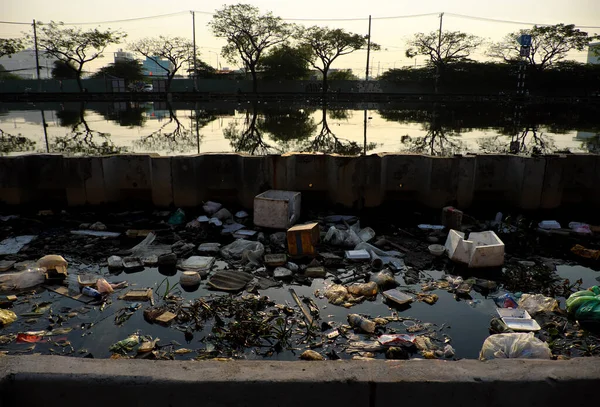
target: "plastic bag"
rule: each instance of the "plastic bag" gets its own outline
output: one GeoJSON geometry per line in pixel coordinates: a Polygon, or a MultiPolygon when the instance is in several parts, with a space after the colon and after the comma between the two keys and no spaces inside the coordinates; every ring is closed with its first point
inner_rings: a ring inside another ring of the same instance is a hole
{"type": "Polygon", "coordinates": [[[98,279],[96,283],[97,289],[100,293],[104,294],[105,293],[111,293],[115,292],[111,284],[106,281],[105,279],[101,278],[102,279],[98,279]]]}
{"type": "Polygon", "coordinates": [[[46,268],[33,268],[17,273],[4,274],[0,275],[0,291],[6,291],[30,288],[43,283],[45,280],[45,276],[46,268]]]}
{"type": "Polygon", "coordinates": [[[558,301],[552,298],[546,297],[541,294],[523,294],[518,303],[519,308],[522,308],[529,312],[529,314],[533,315],[540,312],[551,312],[559,309],[558,301]]]}
{"type": "Polygon", "coordinates": [[[566,305],[568,313],[579,321],[582,322],[600,322],[600,287],[594,286],[587,290],[574,293],[566,300],[566,305]]]}
{"type": "Polygon", "coordinates": [[[3,309],[0,309],[0,327],[8,325],[12,323],[17,319],[17,315],[12,311],[3,309]]]}
{"type": "Polygon", "coordinates": [[[494,297],[494,301],[498,307],[503,308],[517,308],[518,306],[516,299],[510,294],[509,293],[505,293],[505,294],[499,296],[495,298],[494,297]]]}
{"type": "Polygon", "coordinates": [[[497,358],[517,358],[540,359],[550,359],[552,355],[548,344],[535,337],[533,333],[508,333],[492,335],[487,338],[483,344],[479,358],[481,360],[489,360],[497,358]]]}
{"type": "Polygon", "coordinates": [[[260,242],[256,242],[250,241],[244,239],[240,239],[222,248],[220,252],[222,256],[228,259],[241,259],[253,262],[253,263],[257,261],[263,256],[264,252],[264,246],[260,242]]]}

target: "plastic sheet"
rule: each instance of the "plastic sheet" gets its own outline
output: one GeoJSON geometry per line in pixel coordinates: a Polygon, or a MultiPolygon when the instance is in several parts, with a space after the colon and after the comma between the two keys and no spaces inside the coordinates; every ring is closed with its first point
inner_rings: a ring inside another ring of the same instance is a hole
{"type": "Polygon", "coordinates": [[[506,333],[488,336],[482,347],[479,358],[481,360],[489,360],[497,358],[517,358],[540,359],[550,359],[552,355],[548,344],[535,337],[533,333],[506,333]]]}
{"type": "Polygon", "coordinates": [[[551,312],[558,309],[559,307],[557,300],[549,297],[546,297],[541,294],[523,294],[521,298],[519,299],[518,304],[519,307],[524,309],[530,313],[528,314],[534,315],[540,312],[551,312]]]}
{"type": "Polygon", "coordinates": [[[566,305],[568,313],[579,321],[582,322],[600,322],[600,287],[594,286],[587,290],[574,293],[566,300],[566,305]]]}

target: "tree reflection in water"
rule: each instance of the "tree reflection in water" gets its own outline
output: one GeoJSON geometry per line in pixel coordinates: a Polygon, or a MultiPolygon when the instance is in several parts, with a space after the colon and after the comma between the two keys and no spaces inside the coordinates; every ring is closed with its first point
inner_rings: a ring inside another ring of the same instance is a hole
{"type": "Polygon", "coordinates": [[[143,127],[147,119],[145,114],[151,109],[148,105],[144,103],[130,102],[132,103],[122,102],[117,102],[110,105],[108,111],[103,113],[104,118],[117,123],[121,126],[132,128],[135,127],[143,127]]]}
{"type": "Polygon", "coordinates": [[[20,152],[33,151],[35,147],[36,142],[25,137],[20,134],[14,135],[7,133],[0,128],[0,155],[6,155],[12,152],[20,152]]]}
{"type": "Polygon", "coordinates": [[[71,110],[69,109],[57,111],[56,116],[59,120],[59,125],[71,128],[71,134],[54,138],[49,147],[49,152],[58,152],[73,155],[104,155],[124,153],[128,150],[124,147],[115,146],[111,139],[111,133],[95,131],[91,129],[85,118],[85,103],[81,102],[78,110],[71,110]]]}
{"type": "MultiPolygon", "coordinates": [[[[301,151],[305,152],[350,155],[360,155],[365,150],[365,146],[353,141],[348,140],[337,137],[328,124],[328,108],[325,103],[322,107],[321,122],[317,125],[320,129],[316,136],[303,145],[301,151]]],[[[338,119],[348,119],[350,116],[347,110],[337,109],[329,111],[331,118],[338,119]]],[[[366,148],[367,152],[373,149],[378,145],[375,143],[367,143],[366,148]]]]}
{"type": "Polygon", "coordinates": [[[597,133],[596,135],[589,138],[583,141],[581,146],[589,152],[595,154],[600,154],[600,133],[597,133]]]}
{"type": "Polygon", "coordinates": [[[552,153],[556,151],[556,147],[553,138],[540,131],[537,126],[528,126],[523,130],[512,136],[499,136],[483,138],[477,140],[479,150],[483,153],[505,153],[529,155],[535,155],[552,153]]]}
{"type": "Polygon", "coordinates": [[[464,152],[466,148],[462,140],[460,140],[460,127],[443,126],[441,121],[436,106],[432,112],[427,112],[426,119],[427,121],[423,124],[423,128],[426,132],[425,136],[413,137],[406,135],[401,137],[401,143],[406,146],[406,152],[421,154],[427,154],[433,156],[448,156],[464,152]]]}
{"type": "Polygon", "coordinates": [[[234,152],[241,152],[253,155],[258,155],[279,154],[283,152],[280,148],[270,145],[263,138],[263,132],[258,125],[258,108],[256,103],[253,103],[251,110],[246,110],[241,127],[238,121],[232,121],[223,131],[224,138],[228,140],[234,152]]]}
{"type": "Polygon", "coordinates": [[[268,109],[263,111],[263,115],[258,117],[257,122],[258,130],[269,135],[271,139],[277,143],[280,151],[296,151],[299,145],[311,137],[316,132],[317,126],[312,115],[315,109],[307,108],[293,108],[288,107],[284,108],[268,109]]]}
{"type": "Polygon", "coordinates": [[[150,151],[154,152],[159,151],[164,151],[168,153],[180,153],[199,152],[202,138],[199,133],[199,130],[218,118],[204,110],[192,110],[190,116],[185,117],[185,123],[178,118],[176,110],[174,110],[171,104],[167,102],[167,109],[170,117],[155,131],[133,143],[134,147],[139,150],[150,151]],[[189,128],[186,125],[188,119],[191,122],[189,128]]]}

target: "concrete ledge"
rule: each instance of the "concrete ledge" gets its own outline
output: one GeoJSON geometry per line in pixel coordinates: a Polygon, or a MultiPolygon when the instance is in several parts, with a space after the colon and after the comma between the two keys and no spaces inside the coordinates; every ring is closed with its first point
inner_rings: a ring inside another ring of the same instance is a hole
{"type": "Polygon", "coordinates": [[[292,362],[240,361],[219,362],[116,360],[96,360],[54,356],[8,356],[0,358],[0,406],[28,405],[61,406],[153,405],[176,406],[192,405],[213,406],[219,405],[294,406],[378,406],[387,407],[395,405],[430,406],[573,406],[591,403],[597,396],[597,389],[600,384],[600,366],[596,358],[585,358],[566,361],[500,360],[485,362],[466,360],[456,362],[440,361],[361,361],[292,362]]]}
{"type": "Polygon", "coordinates": [[[436,208],[448,205],[457,205],[462,208],[493,203],[495,207],[507,206],[530,210],[558,208],[566,204],[594,206],[600,204],[600,155],[578,154],[525,157],[510,155],[489,155],[442,157],[385,154],[354,157],[331,155],[291,153],[279,156],[250,156],[235,154],[204,154],[193,156],[162,157],[154,155],[121,155],[102,157],[64,157],[60,155],[37,155],[10,157],[0,157],[0,203],[8,205],[69,206],[115,204],[123,206],[194,207],[209,199],[251,208],[254,195],[270,188],[303,192],[306,202],[341,205],[357,209],[375,207],[388,203],[408,201],[436,208]]]}

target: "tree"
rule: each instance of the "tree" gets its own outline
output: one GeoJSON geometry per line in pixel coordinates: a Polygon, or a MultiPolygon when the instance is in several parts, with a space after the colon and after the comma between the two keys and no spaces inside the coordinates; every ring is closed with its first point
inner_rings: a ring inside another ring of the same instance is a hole
{"type": "Polygon", "coordinates": [[[103,67],[92,76],[92,78],[96,78],[113,77],[127,80],[128,81],[140,81],[144,79],[143,67],[139,61],[135,60],[120,60],[103,67]]]}
{"type": "Polygon", "coordinates": [[[6,56],[11,57],[12,55],[17,53],[24,49],[25,45],[24,41],[20,39],[13,38],[9,39],[0,38],[0,58],[6,56]]]}
{"type": "Polygon", "coordinates": [[[53,62],[53,67],[51,73],[52,78],[61,80],[66,79],[77,79],[77,69],[72,63],[66,62],[59,60],[53,62]]]}
{"type": "Polygon", "coordinates": [[[49,24],[40,24],[40,33],[38,37],[38,44],[45,54],[52,56],[61,61],[70,64],[75,67],[77,82],[80,90],[83,91],[83,86],[81,80],[84,65],[89,62],[103,57],[103,53],[107,46],[120,43],[122,39],[126,37],[125,33],[109,29],[102,31],[96,28],[85,31],[79,28],[64,28],[63,24],[51,21],[49,24]]]}
{"type": "Polygon", "coordinates": [[[411,58],[417,55],[423,55],[428,56],[432,65],[442,70],[449,64],[467,60],[471,53],[473,51],[483,43],[483,39],[476,36],[457,31],[448,31],[442,32],[441,38],[438,31],[433,31],[427,34],[423,33],[416,33],[413,39],[408,41],[409,48],[406,51],[406,57],[411,58]]]}
{"type": "MultiPolygon", "coordinates": [[[[297,31],[296,36],[301,46],[310,51],[308,62],[323,74],[323,92],[327,92],[328,82],[328,72],[333,62],[340,56],[349,54],[365,47],[368,41],[368,36],[364,36],[347,32],[342,29],[334,29],[323,27],[314,26],[307,28],[301,28],[297,31]]],[[[379,50],[380,46],[371,42],[371,50],[379,50]]]]}
{"type": "Polygon", "coordinates": [[[292,47],[286,44],[272,48],[267,55],[264,56],[259,63],[259,69],[262,73],[263,79],[274,80],[298,80],[307,79],[310,74],[308,63],[310,56],[306,48],[292,47]]]}
{"type": "Polygon", "coordinates": [[[597,37],[589,36],[588,33],[575,28],[574,24],[566,25],[561,23],[551,26],[535,26],[531,29],[524,29],[509,34],[501,41],[492,45],[488,52],[489,56],[502,59],[506,62],[511,62],[519,59],[521,46],[517,41],[520,36],[524,34],[529,34],[532,38],[530,53],[526,58],[529,64],[539,71],[544,70],[567,57],[568,52],[574,49],[580,51],[584,49],[587,45],[597,37]]]}
{"type": "Polygon", "coordinates": [[[166,90],[169,91],[173,78],[178,70],[187,62],[193,61],[193,46],[192,42],[182,37],[174,37],[160,36],[156,38],[145,38],[131,44],[130,45],[131,50],[137,52],[156,63],[159,67],[165,71],[167,78],[166,90]],[[169,62],[168,64],[160,60],[165,60],[169,62]]]}
{"type": "Polygon", "coordinates": [[[15,74],[10,71],[7,71],[4,66],[0,64],[0,80],[19,80],[24,79],[19,76],[15,74]]]}
{"type": "Polygon", "coordinates": [[[214,35],[218,38],[226,38],[227,44],[222,49],[222,55],[232,63],[236,63],[239,57],[242,61],[246,69],[250,71],[253,81],[253,92],[257,93],[257,66],[264,51],[270,47],[285,42],[292,32],[290,25],[284,23],[281,18],[273,16],[272,13],[260,14],[259,8],[246,4],[236,4],[238,5],[225,6],[220,10],[218,10],[209,24],[214,35]]]}
{"type": "Polygon", "coordinates": [[[197,77],[197,78],[206,79],[214,78],[217,76],[216,69],[211,66],[205,62],[199,59],[196,59],[196,70],[195,74],[194,73],[194,64],[190,62],[190,66],[187,70],[188,74],[194,75],[197,77]]]}
{"type": "Polygon", "coordinates": [[[353,74],[351,69],[342,69],[344,70],[340,70],[333,72],[332,72],[328,75],[328,79],[331,80],[360,80],[357,76],[353,74]]]}

